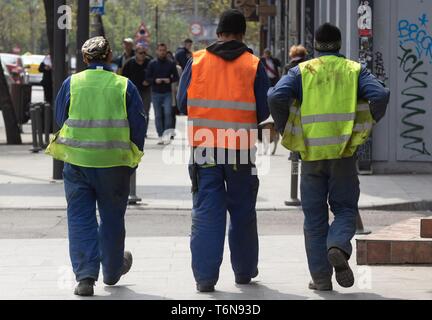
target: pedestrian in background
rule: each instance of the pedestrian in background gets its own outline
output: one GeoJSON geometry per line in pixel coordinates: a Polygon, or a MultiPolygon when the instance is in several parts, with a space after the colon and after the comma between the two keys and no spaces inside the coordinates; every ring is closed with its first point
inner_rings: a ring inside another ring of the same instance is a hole
{"type": "Polygon", "coordinates": [[[57,159],[65,162],[63,174],[67,205],[68,228],[70,257],[76,279],[79,283],[75,290],[75,294],[81,296],[90,296],[94,294],[94,285],[99,276],[100,264],[102,264],[103,282],[107,285],[114,285],[130,270],[132,263],[132,254],[124,250],[125,242],[125,215],[129,193],[130,177],[138,165],[143,155],[145,124],[142,100],[134,84],[129,80],[112,72],[110,65],[112,58],[112,53],[109,42],[104,37],[96,37],[86,41],[82,48],[83,59],[88,66],[87,70],[73,75],[64,81],[56,100],[56,121],[62,129],[57,133],[47,149],[47,153],[57,159]],[[99,225],[96,213],[96,203],[99,211],[100,221],[99,225]]]}
{"type": "Polygon", "coordinates": [[[290,69],[294,68],[295,67],[301,63],[306,61],[308,53],[305,47],[301,45],[294,45],[290,48],[289,55],[289,62],[284,68],[284,75],[286,75],[290,69]]]}
{"type": "MultiPolygon", "coordinates": [[[[176,135],[175,131],[177,122],[177,117],[180,113],[178,108],[177,105],[177,101],[176,97],[178,92],[179,84],[179,82],[174,82],[176,83],[172,83],[172,128],[173,130],[171,136],[171,140],[173,140],[174,139],[176,135]]],[[[172,61],[176,63],[176,66],[179,77],[181,77],[182,71],[183,71],[180,65],[175,59],[171,51],[169,51],[168,54],[168,58],[172,61]]]]}
{"type": "Polygon", "coordinates": [[[281,67],[281,63],[278,59],[273,57],[270,49],[266,48],[261,59],[261,62],[264,66],[268,77],[270,81],[270,86],[275,86],[277,82],[278,82],[280,78],[280,74],[279,69],[281,67]]]}
{"type": "Polygon", "coordinates": [[[176,64],[167,58],[167,54],[168,52],[166,44],[160,43],[157,47],[157,58],[153,59],[149,64],[146,75],[146,83],[150,84],[152,88],[152,100],[155,113],[155,118],[157,133],[159,138],[158,145],[168,144],[171,138],[171,134],[173,126],[172,121],[172,84],[179,80],[176,64]]]}
{"type": "Polygon", "coordinates": [[[116,59],[115,63],[118,67],[117,72],[120,76],[122,74],[122,70],[125,65],[131,58],[135,56],[134,43],[133,39],[129,38],[125,38],[122,45],[123,47],[123,53],[116,59]]]}
{"type": "Polygon", "coordinates": [[[312,280],[308,287],[313,290],[332,290],[332,275],[335,270],[337,283],[343,287],[351,287],[354,283],[354,276],[348,262],[352,253],[351,241],[355,234],[360,191],[356,161],[356,149],[366,141],[371,132],[373,123],[378,121],[384,116],[389,99],[389,92],[376,78],[357,62],[349,60],[339,53],[342,41],[340,29],[326,22],[316,30],[314,45],[319,54],[318,58],[307,61],[289,70],[288,75],[282,78],[277,85],[269,90],[268,96],[270,109],[277,128],[284,136],[282,144],[292,151],[300,153],[302,161],[301,178],[301,198],[305,218],[304,229],[306,252],[312,280]],[[334,221],[329,225],[329,206],[334,215],[334,221]],[[369,105],[357,103],[359,99],[369,101],[369,105]],[[293,100],[297,101],[292,105],[293,100]]]}
{"type": "Polygon", "coordinates": [[[175,55],[175,59],[182,69],[184,69],[188,61],[188,60],[192,58],[192,49],[193,41],[190,39],[185,39],[183,45],[183,47],[178,48],[175,55]]]}
{"type": "Polygon", "coordinates": [[[243,42],[246,31],[246,18],[239,10],[227,10],[222,14],[217,30],[218,41],[207,48],[194,53],[193,59],[188,62],[183,73],[177,98],[181,112],[188,115],[190,144],[193,150],[192,162],[189,167],[192,182],[193,202],[191,243],[192,267],[198,292],[213,292],[219,277],[219,271],[223,257],[227,215],[228,210],[230,214],[229,241],[231,261],[236,283],[245,285],[258,275],[258,240],[256,210],[256,205],[259,183],[254,162],[257,125],[269,117],[266,94],[269,87],[268,79],[264,67],[253,53],[243,42]]]}
{"type": "Polygon", "coordinates": [[[138,43],[136,46],[135,56],[128,61],[125,65],[123,69],[123,75],[132,81],[138,90],[142,99],[143,103],[146,122],[146,129],[145,136],[147,136],[147,131],[149,120],[149,115],[151,107],[151,89],[150,85],[146,81],[146,72],[149,64],[151,60],[147,53],[146,47],[142,43],[138,43]]]}
{"type": "Polygon", "coordinates": [[[39,67],[39,72],[41,72],[43,76],[42,75],[42,79],[41,84],[44,90],[44,96],[45,102],[47,102],[51,104],[53,103],[53,90],[52,69],[52,65],[51,56],[47,55],[42,62],[39,67]]]}

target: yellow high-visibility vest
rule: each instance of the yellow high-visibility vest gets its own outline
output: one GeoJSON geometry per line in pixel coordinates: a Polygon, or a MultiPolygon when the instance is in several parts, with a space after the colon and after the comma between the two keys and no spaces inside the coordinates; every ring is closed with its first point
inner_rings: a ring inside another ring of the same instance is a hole
{"type": "Polygon", "coordinates": [[[345,158],[354,155],[358,147],[366,141],[371,132],[374,121],[372,117],[368,103],[364,101],[358,101],[358,81],[361,67],[359,63],[338,56],[324,56],[300,64],[303,96],[301,105],[296,101],[291,108],[282,143],[289,150],[299,152],[303,161],[313,161],[345,158]]]}

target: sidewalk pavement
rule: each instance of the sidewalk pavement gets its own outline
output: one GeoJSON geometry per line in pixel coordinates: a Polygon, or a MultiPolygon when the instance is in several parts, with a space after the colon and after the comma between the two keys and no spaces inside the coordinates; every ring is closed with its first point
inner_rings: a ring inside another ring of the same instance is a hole
{"type": "MultiPolygon", "coordinates": [[[[90,299],[143,300],[177,299],[188,300],[272,300],[335,299],[340,300],[369,299],[432,299],[432,275],[428,267],[380,267],[356,266],[353,260],[351,264],[356,277],[356,283],[352,288],[346,289],[339,287],[334,280],[334,291],[321,293],[308,290],[309,274],[307,268],[302,235],[292,236],[260,236],[260,252],[259,275],[251,285],[239,286],[234,283],[234,276],[229,264],[229,252],[226,248],[219,281],[215,293],[207,294],[197,293],[190,265],[189,237],[126,238],[126,247],[134,254],[134,263],[130,272],[121,279],[117,286],[111,287],[105,286],[100,278],[95,289],[95,297],[90,299]]],[[[40,299],[45,300],[70,299],[81,299],[73,295],[75,283],[67,251],[68,243],[66,239],[46,239],[34,240],[25,239],[21,240],[0,240],[0,280],[1,286],[0,299],[40,299]]]]}
{"type": "MultiPolygon", "coordinates": [[[[29,125],[24,126],[23,140],[26,145],[16,146],[8,146],[4,144],[5,140],[4,127],[0,119],[0,208],[15,209],[66,209],[66,204],[62,181],[52,181],[52,159],[42,153],[34,154],[30,152],[31,135],[29,125]]],[[[142,198],[141,209],[180,209],[189,210],[192,206],[190,190],[191,185],[187,167],[189,152],[184,134],[185,118],[180,116],[178,122],[179,134],[170,146],[158,146],[153,120],[150,124],[149,137],[146,141],[145,154],[137,173],[137,195],[142,198]]],[[[388,211],[402,206],[405,210],[412,210],[415,204],[432,203],[432,175],[373,175],[371,176],[360,176],[361,187],[360,208],[367,209],[385,207],[388,211]]],[[[291,167],[288,160],[289,152],[279,145],[275,156],[262,156],[258,158],[260,185],[257,206],[258,210],[287,210],[284,201],[289,200],[290,176],[291,167]]]]}

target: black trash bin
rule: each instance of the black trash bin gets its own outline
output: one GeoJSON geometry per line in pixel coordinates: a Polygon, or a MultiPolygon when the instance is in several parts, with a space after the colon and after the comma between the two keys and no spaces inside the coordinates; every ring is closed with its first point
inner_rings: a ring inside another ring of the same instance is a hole
{"type": "Polygon", "coordinates": [[[30,113],[29,106],[30,108],[32,90],[32,86],[28,84],[11,84],[11,95],[15,113],[16,115],[17,121],[20,126],[27,123],[30,119],[30,113]]]}

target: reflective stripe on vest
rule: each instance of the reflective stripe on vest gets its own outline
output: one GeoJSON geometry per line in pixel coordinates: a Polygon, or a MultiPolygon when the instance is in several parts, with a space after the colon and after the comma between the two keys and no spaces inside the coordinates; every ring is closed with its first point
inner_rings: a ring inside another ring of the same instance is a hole
{"type": "Polygon", "coordinates": [[[59,160],[79,166],[95,168],[106,168],[122,166],[136,167],[140,161],[143,154],[130,139],[130,131],[126,105],[126,95],[128,82],[127,78],[102,70],[87,70],[71,76],[70,89],[70,104],[68,118],[61,129],[55,136],[48,147],[46,153],[59,160]]]}
{"type": "Polygon", "coordinates": [[[355,119],[356,113],[347,113],[341,114],[335,113],[337,114],[326,114],[316,115],[306,116],[302,117],[302,124],[309,124],[321,122],[327,122],[348,121],[352,121],[355,119]]]}
{"type": "MultiPolygon", "coordinates": [[[[357,125],[356,123],[353,129],[353,132],[361,132],[365,131],[370,130],[373,128],[373,124],[371,123],[358,123],[357,125]]],[[[297,126],[293,126],[291,123],[287,123],[285,130],[287,132],[289,132],[295,135],[301,135],[303,134],[303,130],[302,127],[297,126]]]]}
{"type": "Polygon", "coordinates": [[[257,128],[257,124],[246,123],[232,122],[219,121],[215,120],[201,119],[190,119],[191,124],[196,127],[214,128],[217,129],[232,129],[237,130],[244,129],[248,130],[257,128]]]}
{"type": "Polygon", "coordinates": [[[254,103],[240,102],[236,102],[220,100],[216,100],[194,99],[188,99],[188,103],[190,106],[210,108],[223,109],[242,110],[251,111],[255,111],[256,109],[256,104],[254,103]]]}
{"type": "Polygon", "coordinates": [[[195,147],[210,147],[234,149],[249,149],[255,145],[256,135],[250,131],[257,128],[257,119],[254,86],[259,59],[247,51],[234,61],[227,61],[205,50],[202,50],[194,53],[191,82],[188,89],[188,99],[189,139],[190,144],[195,147]],[[239,138],[248,140],[239,142],[239,138]],[[208,137],[211,132],[214,136],[208,137]]]}
{"type": "Polygon", "coordinates": [[[68,127],[75,128],[129,128],[129,124],[128,120],[76,120],[68,119],[65,123],[68,127]]]}
{"type": "Polygon", "coordinates": [[[120,141],[99,142],[97,141],[81,141],[65,138],[60,137],[55,141],[59,144],[68,146],[76,148],[80,148],[103,149],[119,149],[130,150],[130,145],[131,144],[120,141]]]}

